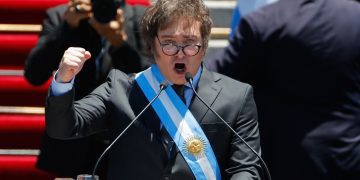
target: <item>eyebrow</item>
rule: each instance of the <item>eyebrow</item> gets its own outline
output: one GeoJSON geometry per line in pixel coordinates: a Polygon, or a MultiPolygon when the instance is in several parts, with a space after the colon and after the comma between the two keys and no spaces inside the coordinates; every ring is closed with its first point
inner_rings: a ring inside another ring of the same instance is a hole
{"type": "MultiPolygon", "coordinates": [[[[198,39],[198,37],[194,35],[181,35],[185,38],[190,39],[198,39]]],[[[173,35],[169,35],[166,34],[162,35],[158,35],[158,37],[165,38],[175,38],[175,36],[173,35]]]]}

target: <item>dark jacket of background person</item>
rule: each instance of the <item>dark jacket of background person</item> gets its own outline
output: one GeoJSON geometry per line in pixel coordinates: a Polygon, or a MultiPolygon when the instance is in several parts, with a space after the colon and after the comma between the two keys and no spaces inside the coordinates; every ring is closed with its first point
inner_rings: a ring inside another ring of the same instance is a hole
{"type": "Polygon", "coordinates": [[[118,48],[113,47],[107,42],[104,46],[109,49],[103,56],[100,74],[100,78],[97,78],[96,59],[101,51],[102,45],[101,37],[85,20],[81,22],[79,27],[75,29],[71,29],[66,22],[61,19],[67,7],[65,4],[57,7],[49,9],[46,14],[46,18],[43,23],[43,27],[37,45],[33,48],[28,57],[25,64],[25,77],[31,84],[40,85],[46,82],[52,76],[53,71],[57,69],[62,56],[65,50],[71,46],[86,47],[93,55],[91,60],[86,63],[84,69],[77,77],[75,81],[75,86],[77,93],[76,99],[85,96],[104,80],[111,67],[119,69],[126,73],[130,73],[139,72],[149,65],[147,59],[140,55],[139,50],[143,48],[143,44],[138,33],[138,21],[145,9],[141,6],[125,6],[124,11],[124,16],[126,17],[125,28],[128,39],[118,48]]]}
{"type": "MultiPolygon", "coordinates": [[[[125,22],[125,29],[128,39],[121,46],[117,48],[111,46],[107,41],[104,46],[108,49],[103,56],[101,67],[101,71],[97,71],[96,66],[96,58],[98,57],[102,47],[102,43],[101,38],[95,30],[85,21],[81,22],[80,27],[72,29],[62,20],[62,16],[67,8],[66,5],[60,5],[47,11],[38,43],[32,50],[26,61],[25,70],[25,77],[32,85],[40,85],[46,82],[52,75],[53,71],[57,69],[62,56],[64,52],[68,47],[73,46],[85,47],[94,55],[84,66],[83,70],[77,75],[74,85],[77,93],[74,99],[80,99],[92,91],[97,86],[104,81],[108,73],[111,68],[116,68],[128,73],[138,72],[146,68],[150,62],[140,54],[143,44],[139,37],[138,20],[144,12],[145,8],[141,6],[125,6],[124,10],[125,22]]],[[[76,177],[77,174],[86,173],[91,173],[96,160],[106,145],[104,141],[107,135],[105,133],[77,140],[57,140],[49,137],[45,134],[42,141],[41,151],[37,165],[40,168],[51,172],[55,172],[58,176],[67,176],[76,177]]]]}
{"type": "Polygon", "coordinates": [[[275,180],[320,179],[360,179],[360,173],[360,19],[360,3],[349,0],[281,0],[281,1],[243,17],[235,37],[219,56],[209,59],[206,63],[208,68],[250,84],[254,86],[254,97],[258,108],[261,140],[264,157],[275,180]],[[322,173],[325,177],[319,176],[318,171],[322,173]]]}

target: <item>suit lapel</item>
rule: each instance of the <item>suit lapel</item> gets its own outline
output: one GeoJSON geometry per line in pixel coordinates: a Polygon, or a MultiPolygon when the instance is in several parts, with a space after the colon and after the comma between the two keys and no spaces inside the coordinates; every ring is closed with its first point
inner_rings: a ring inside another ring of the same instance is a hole
{"type": "MultiPolygon", "coordinates": [[[[208,105],[212,106],[212,105],[218,96],[222,88],[222,87],[217,84],[216,82],[220,80],[220,77],[216,76],[216,74],[212,73],[205,68],[203,68],[203,72],[202,72],[198,86],[196,89],[199,95],[208,105]]],[[[206,105],[205,105],[198,99],[194,93],[194,95],[193,100],[190,106],[190,110],[198,122],[201,123],[205,115],[209,110],[206,105]]]]}
{"type": "MultiPolygon", "coordinates": [[[[139,119],[135,124],[139,124],[139,126],[143,126],[147,130],[155,133],[155,135],[159,135],[160,133],[160,120],[156,113],[152,107],[149,107],[139,119]],[[152,118],[144,118],[146,117],[154,117],[152,118]]],[[[133,94],[130,94],[129,101],[130,102],[134,112],[134,114],[138,115],[149,102],[144,94],[134,79],[131,83],[133,83],[133,91],[130,92],[133,94]]]]}

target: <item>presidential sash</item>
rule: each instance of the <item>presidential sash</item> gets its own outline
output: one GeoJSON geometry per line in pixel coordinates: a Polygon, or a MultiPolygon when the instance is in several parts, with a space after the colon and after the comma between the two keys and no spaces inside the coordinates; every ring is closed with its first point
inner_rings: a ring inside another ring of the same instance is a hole
{"type": "MultiPolygon", "coordinates": [[[[209,142],[201,127],[187,107],[173,89],[169,86],[165,90],[152,105],[152,107],[159,117],[159,118],[171,137],[174,141],[196,178],[200,180],[205,179],[221,179],[221,174],[216,158],[209,142]]],[[[149,101],[154,98],[159,90],[160,83],[164,81],[165,79],[160,72],[156,65],[153,65],[146,70],[136,74],[136,80],[142,90],[149,101]]]]}

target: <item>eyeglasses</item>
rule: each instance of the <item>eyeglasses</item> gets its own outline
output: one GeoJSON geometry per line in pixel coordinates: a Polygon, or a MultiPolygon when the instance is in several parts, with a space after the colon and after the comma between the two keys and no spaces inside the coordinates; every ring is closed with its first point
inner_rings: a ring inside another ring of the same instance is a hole
{"type": "Polygon", "coordinates": [[[188,56],[195,56],[200,51],[201,45],[190,44],[182,46],[181,45],[177,45],[172,43],[161,43],[158,37],[159,36],[156,36],[164,54],[169,56],[173,56],[177,54],[180,50],[181,49],[184,54],[188,56]]]}

